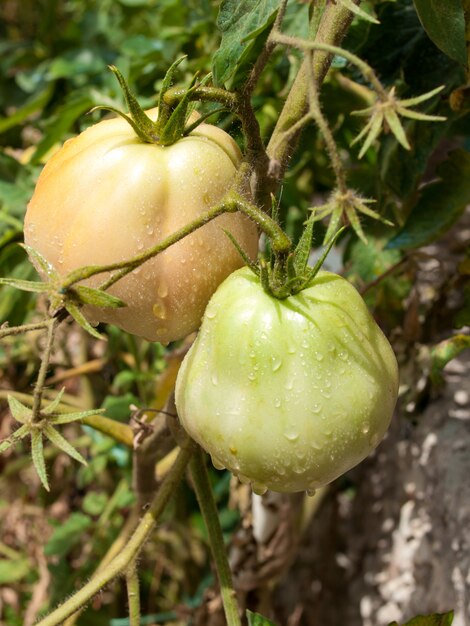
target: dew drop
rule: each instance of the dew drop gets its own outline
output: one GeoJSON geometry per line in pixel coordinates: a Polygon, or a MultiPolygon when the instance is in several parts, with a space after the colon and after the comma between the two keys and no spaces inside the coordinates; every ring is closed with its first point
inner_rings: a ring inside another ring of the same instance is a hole
{"type": "Polygon", "coordinates": [[[209,319],[213,319],[215,318],[217,314],[217,310],[216,307],[212,307],[210,306],[206,309],[205,314],[205,316],[209,319]]]}
{"type": "Polygon", "coordinates": [[[216,373],[214,371],[211,376],[211,380],[213,385],[215,386],[218,385],[218,377],[216,373]]]}
{"type": "Polygon", "coordinates": [[[291,354],[295,354],[296,352],[296,347],[291,345],[291,346],[288,347],[288,353],[291,354]]]}
{"type": "Polygon", "coordinates": [[[289,380],[285,383],[285,389],[288,390],[292,390],[293,388],[293,379],[289,380]]]}
{"type": "Polygon", "coordinates": [[[294,442],[299,439],[299,435],[297,432],[293,431],[288,431],[284,433],[284,437],[288,440],[292,442],[294,442]]]}
{"type": "Polygon", "coordinates": [[[281,405],[281,400],[278,398],[276,398],[274,402],[274,406],[277,408],[279,408],[281,405]]]}
{"type": "Polygon", "coordinates": [[[164,320],[167,316],[167,312],[164,304],[163,301],[159,301],[154,304],[152,309],[154,316],[158,319],[164,320]]]}
{"type": "Polygon", "coordinates": [[[248,374],[248,378],[250,381],[254,381],[256,379],[256,375],[253,371],[248,374]]]}
{"type": "Polygon", "coordinates": [[[322,409],[322,405],[317,403],[313,405],[312,410],[313,413],[318,414],[320,413],[322,409]]]}
{"type": "Polygon", "coordinates": [[[324,358],[323,354],[319,353],[321,352],[316,352],[315,355],[315,359],[316,357],[317,361],[321,362],[324,358]]]}
{"type": "Polygon", "coordinates": [[[157,288],[157,293],[160,298],[165,298],[168,294],[168,285],[164,282],[160,282],[157,288]]]}
{"type": "Polygon", "coordinates": [[[282,364],[282,359],[279,357],[274,356],[272,357],[271,358],[271,368],[273,372],[275,372],[279,370],[281,368],[282,364]]]}
{"type": "Polygon", "coordinates": [[[254,482],[252,482],[252,489],[255,494],[260,496],[266,493],[267,489],[267,486],[262,483],[254,482]]]}
{"type": "Polygon", "coordinates": [[[361,429],[363,434],[368,434],[370,429],[370,425],[367,422],[363,424],[362,429],[361,429]]]}
{"type": "Polygon", "coordinates": [[[310,497],[311,497],[315,496],[316,492],[316,489],[314,488],[307,488],[306,491],[306,495],[310,497]]]}
{"type": "Polygon", "coordinates": [[[162,328],[157,329],[156,334],[158,340],[160,340],[168,333],[168,329],[164,327],[160,327],[162,328]]]}
{"type": "Polygon", "coordinates": [[[212,463],[215,469],[220,470],[224,470],[225,468],[225,466],[220,460],[213,456],[211,456],[212,463]]]}

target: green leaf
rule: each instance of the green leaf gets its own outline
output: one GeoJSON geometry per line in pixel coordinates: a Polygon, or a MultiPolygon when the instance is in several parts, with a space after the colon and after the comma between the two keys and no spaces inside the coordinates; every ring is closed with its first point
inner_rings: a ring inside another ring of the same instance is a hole
{"type": "Polygon", "coordinates": [[[11,278],[0,278],[0,285],[8,286],[25,291],[41,293],[47,291],[51,288],[48,284],[36,281],[30,281],[21,279],[11,278]]]}
{"type": "Polygon", "coordinates": [[[404,226],[396,236],[389,241],[386,247],[390,249],[396,248],[407,249],[419,247],[435,241],[453,225],[461,215],[470,201],[470,153],[461,148],[452,152],[447,160],[438,169],[439,180],[426,186],[423,190],[421,196],[404,226]]]}
{"type": "MultiPolygon", "coordinates": [[[[434,614],[425,616],[423,615],[417,616],[413,618],[401,626],[451,626],[453,621],[454,613],[453,611],[449,611],[449,612],[441,614],[434,614]]],[[[393,622],[388,626],[399,626],[397,622],[393,622]]]]}
{"type": "Polygon", "coordinates": [[[52,402],[48,404],[45,408],[41,410],[42,414],[46,415],[50,415],[56,411],[61,401],[63,395],[65,391],[65,387],[63,387],[58,393],[57,395],[52,402]]]}
{"type": "Polygon", "coordinates": [[[59,275],[58,273],[49,261],[47,261],[43,255],[33,248],[25,244],[21,244],[28,254],[33,264],[38,270],[42,274],[46,275],[52,280],[50,281],[55,281],[59,279],[59,275]]]}
{"type": "Polygon", "coordinates": [[[430,377],[432,382],[437,385],[442,384],[442,371],[446,364],[456,357],[464,350],[470,348],[470,335],[459,334],[441,342],[434,347],[431,352],[431,364],[430,377]]]}
{"type": "Polygon", "coordinates": [[[92,525],[92,520],[85,514],[78,512],[74,512],[65,523],[57,527],[44,548],[44,554],[47,556],[57,555],[58,556],[64,556],[69,553],[72,548],[81,541],[81,535],[92,525]]]}
{"type": "Polygon", "coordinates": [[[10,560],[0,559],[0,585],[4,585],[14,583],[19,581],[26,577],[31,572],[32,568],[31,564],[28,559],[24,558],[10,560]]]}
{"type": "Polygon", "coordinates": [[[33,464],[42,483],[45,489],[48,491],[50,490],[46,469],[43,448],[43,442],[42,433],[38,430],[33,429],[31,432],[31,448],[33,464]]]}
{"type": "Polygon", "coordinates": [[[54,425],[58,425],[70,423],[74,421],[78,421],[90,416],[98,415],[104,413],[106,409],[93,409],[91,410],[83,411],[79,412],[67,413],[56,415],[50,420],[54,425]]]}
{"type": "Polygon", "coordinates": [[[370,22],[374,24],[378,24],[380,23],[376,18],[369,14],[358,6],[351,0],[338,0],[340,4],[341,4],[351,11],[353,13],[364,20],[370,22]]]}
{"type": "Polygon", "coordinates": [[[77,323],[92,336],[98,339],[104,340],[105,336],[96,331],[93,327],[88,321],[83,314],[78,306],[68,300],[65,305],[65,308],[77,323]]]}
{"type": "Polygon", "coordinates": [[[467,61],[465,34],[465,19],[463,6],[461,0],[414,0],[414,4],[420,20],[426,32],[435,45],[449,57],[465,65],[467,61]]]}
{"type": "Polygon", "coordinates": [[[257,613],[252,612],[247,609],[246,614],[248,621],[248,626],[276,626],[275,623],[268,619],[257,613]]]}
{"type": "Polygon", "coordinates": [[[49,440],[53,444],[64,452],[68,455],[84,465],[88,465],[86,461],[83,457],[62,435],[50,425],[47,425],[44,429],[44,434],[49,440]]]}
{"type": "Polygon", "coordinates": [[[220,7],[217,25],[222,34],[221,43],[213,58],[212,72],[215,84],[221,86],[232,76],[246,54],[254,46],[256,37],[262,33],[272,24],[279,6],[279,0],[223,0],[220,7]]]}
{"type": "Polygon", "coordinates": [[[0,453],[5,451],[15,444],[24,437],[29,434],[30,430],[29,425],[22,425],[19,429],[12,433],[12,434],[9,438],[5,440],[0,443],[0,453]]]}
{"type": "Polygon", "coordinates": [[[70,290],[77,294],[78,299],[81,303],[101,307],[118,308],[127,306],[121,299],[101,290],[79,285],[70,290]]]}
{"type": "Polygon", "coordinates": [[[83,501],[82,506],[85,513],[92,516],[96,516],[101,514],[104,510],[109,500],[108,495],[103,492],[92,491],[87,493],[83,501]]]}
{"type": "Polygon", "coordinates": [[[19,108],[12,114],[7,117],[0,119],[0,134],[15,126],[20,124],[37,111],[41,111],[50,99],[53,92],[53,83],[50,83],[42,90],[26,101],[24,105],[19,108]]]}
{"type": "Polygon", "coordinates": [[[49,121],[43,137],[37,146],[32,159],[32,163],[38,163],[45,154],[56,144],[64,142],[64,137],[78,118],[92,108],[95,103],[91,96],[87,93],[79,92],[74,92],[62,106],[55,110],[53,118],[49,121]]]}
{"type": "Polygon", "coordinates": [[[32,413],[31,408],[24,405],[18,400],[14,397],[9,395],[7,399],[10,410],[13,417],[19,422],[23,424],[27,423],[31,419],[32,413]]]}
{"type": "Polygon", "coordinates": [[[294,267],[297,275],[304,273],[306,269],[312,245],[313,231],[316,218],[316,209],[314,208],[306,223],[305,227],[294,251],[294,267]]]}

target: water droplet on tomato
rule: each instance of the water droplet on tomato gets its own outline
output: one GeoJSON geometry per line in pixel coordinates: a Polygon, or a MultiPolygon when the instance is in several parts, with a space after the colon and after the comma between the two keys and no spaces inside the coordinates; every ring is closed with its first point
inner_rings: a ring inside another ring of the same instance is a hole
{"type": "Polygon", "coordinates": [[[206,310],[205,312],[205,316],[209,319],[213,319],[216,317],[217,313],[217,309],[214,307],[212,307],[209,305],[206,310]]]}
{"type": "Polygon", "coordinates": [[[320,413],[322,409],[322,405],[317,403],[315,403],[312,407],[312,412],[316,414],[318,414],[320,413]]]}
{"type": "Polygon", "coordinates": [[[295,430],[288,430],[288,431],[284,433],[284,437],[288,440],[292,442],[295,442],[299,437],[299,433],[294,431],[295,430]]]}
{"type": "Polygon", "coordinates": [[[164,302],[162,301],[157,301],[153,306],[152,310],[154,315],[157,319],[162,319],[162,320],[166,319],[167,315],[167,313],[164,302]]]}
{"type": "Polygon", "coordinates": [[[317,361],[321,362],[324,358],[323,354],[322,354],[319,352],[315,352],[315,357],[317,360],[317,361]]]}
{"type": "Polygon", "coordinates": [[[282,360],[280,357],[274,356],[272,357],[271,358],[271,368],[273,372],[275,372],[279,370],[281,368],[282,364],[282,360]]]}
{"type": "Polygon", "coordinates": [[[316,492],[316,489],[314,488],[307,488],[306,491],[306,495],[310,497],[311,497],[315,496],[316,492]]]}
{"type": "Polygon", "coordinates": [[[277,408],[279,408],[281,405],[281,400],[278,398],[276,398],[274,402],[274,406],[277,408]]]}
{"type": "Polygon", "coordinates": [[[216,373],[214,371],[211,376],[211,380],[213,385],[218,385],[218,377],[216,373]]]}
{"type": "Polygon", "coordinates": [[[213,456],[211,456],[212,463],[215,469],[220,470],[224,470],[225,468],[225,466],[220,460],[213,456]]]}
{"type": "Polygon", "coordinates": [[[168,294],[168,285],[164,282],[160,282],[157,288],[157,293],[160,298],[165,298],[168,294]]]}
{"type": "Polygon", "coordinates": [[[348,356],[346,352],[342,351],[338,353],[339,358],[344,361],[346,361],[348,358],[348,356]]]}
{"type": "Polygon", "coordinates": [[[370,430],[370,424],[366,422],[363,425],[361,430],[363,434],[368,434],[370,430]]]}
{"type": "Polygon", "coordinates": [[[257,482],[253,481],[255,482],[252,482],[252,489],[255,494],[260,496],[266,493],[267,491],[267,486],[262,483],[257,482]]]}
{"type": "Polygon", "coordinates": [[[254,381],[256,379],[256,375],[253,371],[248,374],[248,378],[250,381],[254,381]]]}

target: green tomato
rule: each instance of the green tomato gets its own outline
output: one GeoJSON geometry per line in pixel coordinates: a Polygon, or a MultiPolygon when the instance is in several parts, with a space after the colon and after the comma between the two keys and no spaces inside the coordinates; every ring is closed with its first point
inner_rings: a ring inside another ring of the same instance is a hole
{"type": "Polygon", "coordinates": [[[321,271],[303,292],[282,300],[270,296],[263,289],[258,278],[246,267],[228,276],[209,301],[198,336],[184,360],[178,375],[176,390],[176,404],[183,427],[211,456],[215,467],[227,467],[242,480],[251,482],[254,490],[261,494],[266,488],[281,492],[311,491],[330,482],[365,458],[379,444],[387,429],[396,403],[398,388],[398,370],[396,358],[388,341],[370,314],[361,296],[349,282],[336,274],[321,271]]]}

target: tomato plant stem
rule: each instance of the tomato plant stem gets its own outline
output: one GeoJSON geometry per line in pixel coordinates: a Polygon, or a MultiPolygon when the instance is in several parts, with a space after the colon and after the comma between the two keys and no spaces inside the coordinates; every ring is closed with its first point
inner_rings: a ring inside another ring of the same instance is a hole
{"type": "Polygon", "coordinates": [[[40,368],[36,382],[34,391],[32,411],[32,417],[33,421],[39,419],[39,416],[43,391],[48,369],[53,346],[55,332],[58,322],[57,317],[51,317],[48,321],[47,325],[46,344],[42,355],[40,368]]]}
{"type": "Polygon", "coordinates": [[[217,509],[205,462],[205,456],[202,449],[198,447],[190,462],[190,470],[195,489],[198,502],[205,522],[207,533],[218,575],[227,626],[241,626],[240,618],[233,583],[217,509]]]}
{"type": "Polygon", "coordinates": [[[37,330],[41,330],[46,328],[49,324],[49,320],[47,319],[40,322],[21,325],[20,326],[10,327],[6,326],[6,327],[0,329],[0,340],[8,336],[12,335],[16,335],[27,332],[37,330]]]}
{"type": "Polygon", "coordinates": [[[106,585],[112,580],[126,571],[130,564],[136,557],[154,529],[156,523],[169,501],[182,477],[194,450],[193,444],[187,439],[187,444],[181,450],[171,470],[162,483],[160,488],[150,506],[141,519],[128,543],[122,550],[109,564],[106,568],[99,572],[77,592],[51,613],[39,622],[35,626],[57,626],[83,606],[106,585]]]}
{"type": "Polygon", "coordinates": [[[129,622],[130,626],[140,626],[140,593],[139,578],[135,558],[126,571],[126,582],[128,602],[129,618],[129,622]]]}

